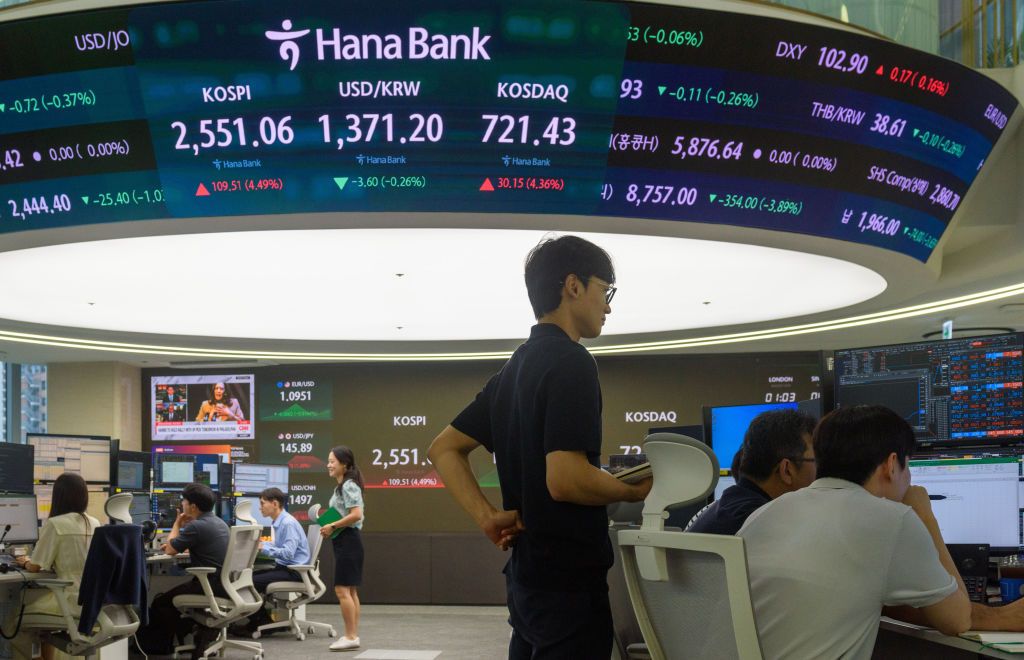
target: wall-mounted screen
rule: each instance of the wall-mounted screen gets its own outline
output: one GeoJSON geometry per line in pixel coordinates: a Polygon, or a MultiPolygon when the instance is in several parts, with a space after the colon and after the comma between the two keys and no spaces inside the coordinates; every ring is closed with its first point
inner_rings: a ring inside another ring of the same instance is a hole
{"type": "MultiPolygon", "coordinates": [[[[0,24],[0,43],[6,43],[0,97],[5,101],[1,232],[156,218],[231,216],[282,213],[413,211],[586,214],[723,224],[802,233],[878,246],[926,261],[1019,104],[1008,91],[983,74],[942,58],[848,30],[764,16],[658,4],[569,0],[447,0],[366,4],[234,0],[222,2],[177,2],[70,13],[0,24]]],[[[233,303],[238,289],[210,295],[211,304],[233,303]]]]}
{"type": "Polygon", "coordinates": [[[26,434],[26,441],[35,447],[34,470],[33,477],[35,481],[51,482],[65,472],[79,473],[88,483],[107,484],[110,480],[111,440],[107,437],[48,434],[26,434]]]}
{"type": "Polygon", "coordinates": [[[255,439],[252,417],[255,402],[254,393],[254,376],[250,374],[222,375],[160,376],[151,378],[150,398],[152,427],[153,441],[255,439]]]}
{"type": "Polygon", "coordinates": [[[0,442],[0,493],[15,493],[28,494],[32,493],[35,447],[30,444],[24,444],[9,442],[0,442]]]}
{"type": "Polygon", "coordinates": [[[909,422],[922,445],[965,445],[1010,443],[1024,439],[1024,332],[1010,334],[841,350],[835,353],[835,386],[837,407],[861,404],[879,404],[891,408],[909,422]]]}

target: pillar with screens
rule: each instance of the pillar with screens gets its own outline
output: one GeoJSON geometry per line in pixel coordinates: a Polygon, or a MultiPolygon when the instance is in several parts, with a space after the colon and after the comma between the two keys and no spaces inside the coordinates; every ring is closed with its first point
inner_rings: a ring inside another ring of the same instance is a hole
{"type": "Polygon", "coordinates": [[[37,515],[40,522],[48,518],[51,504],[53,483],[63,472],[73,472],[81,475],[89,486],[89,503],[87,512],[101,522],[106,522],[104,506],[110,486],[111,442],[109,437],[97,436],[49,434],[27,434],[26,439],[35,449],[33,472],[34,490],[37,501],[37,515]]]}
{"type": "Polygon", "coordinates": [[[840,350],[835,353],[836,407],[864,404],[884,405],[896,411],[911,425],[918,441],[918,452],[909,460],[913,483],[924,486],[932,497],[932,507],[947,543],[988,544],[996,551],[1017,551],[1024,546],[1024,500],[1021,496],[1021,456],[1024,431],[1024,332],[998,335],[840,350]]]}

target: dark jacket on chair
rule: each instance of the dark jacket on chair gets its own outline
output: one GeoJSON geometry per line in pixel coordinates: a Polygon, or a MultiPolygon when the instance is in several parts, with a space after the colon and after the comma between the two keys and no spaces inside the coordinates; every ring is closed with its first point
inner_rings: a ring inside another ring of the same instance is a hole
{"type": "Polygon", "coordinates": [[[90,633],[104,604],[131,604],[138,609],[142,625],[148,624],[148,576],[140,526],[129,524],[104,525],[96,529],[89,548],[79,593],[78,603],[82,608],[78,629],[83,635],[90,633]]]}

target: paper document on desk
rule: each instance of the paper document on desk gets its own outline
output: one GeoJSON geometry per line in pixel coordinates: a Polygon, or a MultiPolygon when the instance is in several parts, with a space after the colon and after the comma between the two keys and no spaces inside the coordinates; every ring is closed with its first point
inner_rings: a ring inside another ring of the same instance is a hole
{"type": "Polygon", "coordinates": [[[1009,653],[1024,653],[1024,633],[1010,632],[968,631],[960,635],[962,638],[978,642],[989,648],[1009,653]]]}
{"type": "Polygon", "coordinates": [[[652,476],[651,466],[649,462],[624,469],[612,474],[618,479],[626,483],[633,484],[643,480],[652,476]]]}

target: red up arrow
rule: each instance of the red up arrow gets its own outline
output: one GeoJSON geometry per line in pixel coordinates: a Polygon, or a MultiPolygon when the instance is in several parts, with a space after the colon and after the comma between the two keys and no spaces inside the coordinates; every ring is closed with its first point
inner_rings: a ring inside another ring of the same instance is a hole
{"type": "Polygon", "coordinates": [[[196,191],[195,196],[209,196],[210,193],[203,183],[200,183],[196,191]]]}
{"type": "Polygon", "coordinates": [[[482,184],[479,189],[481,191],[485,191],[490,192],[495,190],[489,178],[486,178],[482,184]]]}

